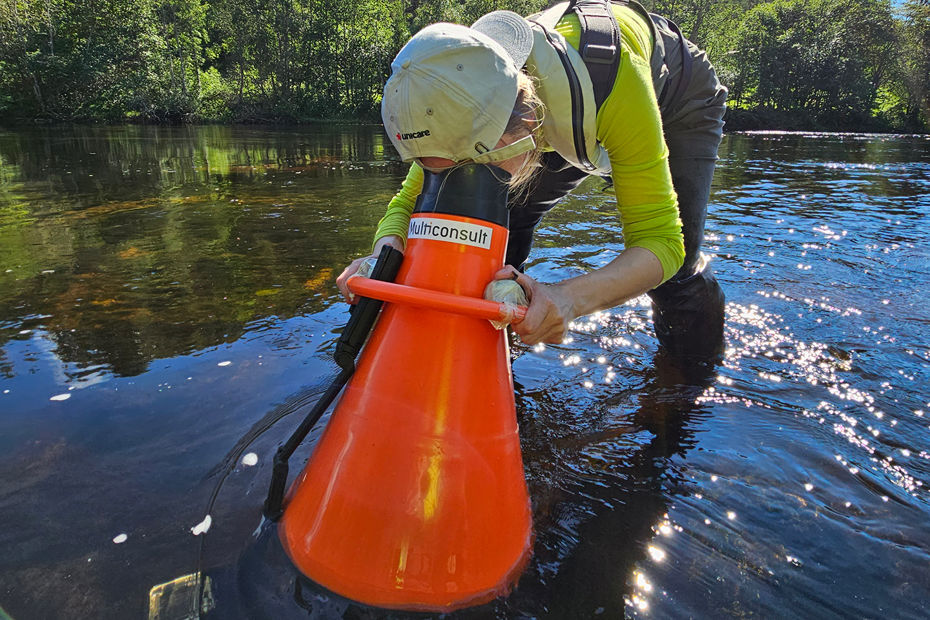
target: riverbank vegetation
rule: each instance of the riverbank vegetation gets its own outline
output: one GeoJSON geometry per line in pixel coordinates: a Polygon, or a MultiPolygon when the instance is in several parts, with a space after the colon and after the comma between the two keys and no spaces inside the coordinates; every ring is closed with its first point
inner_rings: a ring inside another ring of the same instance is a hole
{"type": "MultiPolygon", "coordinates": [[[[544,0],[0,0],[0,119],[4,122],[297,122],[326,119],[377,120],[380,94],[392,58],[410,35],[428,23],[441,20],[469,23],[488,11],[504,8],[527,14],[547,6],[544,0]]],[[[930,116],[930,1],[924,0],[740,0],[654,0],[646,6],[679,22],[685,35],[706,49],[731,93],[728,124],[734,128],[926,131],[930,116]]]]}

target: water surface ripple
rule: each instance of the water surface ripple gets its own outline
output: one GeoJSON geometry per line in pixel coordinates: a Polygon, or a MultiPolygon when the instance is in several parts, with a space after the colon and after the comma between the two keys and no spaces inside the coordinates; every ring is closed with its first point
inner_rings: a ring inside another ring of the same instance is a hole
{"type": "MultiPolygon", "coordinates": [[[[323,592],[295,575],[269,527],[257,527],[274,451],[334,374],[331,350],[347,314],[335,291],[334,278],[348,260],[367,251],[371,232],[405,172],[377,128],[327,126],[289,130],[237,128],[97,128],[0,132],[0,521],[0,608],[15,617],[145,617],[151,587],[196,571],[200,560],[214,584],[214,617],[372,618],[384,616],[323,592]],[[227,458],[236,464],[219,493],[206,538],[193,535],[227,458]],[[251,429],[256,432],[285,416],[248,446],[236,442],[251,429]]],[[[559,346],[513,346],[518,418],[536,531],[532,561],[512,594],[455,617],[926,617],[930,559],[930,308],[930,140],[922,136],[770,133],[726,136],[713,191],[705,248],[728,297],[726,358],[714,367],[681,364],[657,351],[646,298],[575,321],[569,339],[559,346]]],[[[568,277],[610,261],[624,246],[612,200],[599,181],[590,180],[542,222],[528,270],[543,282],[568,277]]],[[[295,460],[304,462],[321,430],[317,428],[295,460]]]]}

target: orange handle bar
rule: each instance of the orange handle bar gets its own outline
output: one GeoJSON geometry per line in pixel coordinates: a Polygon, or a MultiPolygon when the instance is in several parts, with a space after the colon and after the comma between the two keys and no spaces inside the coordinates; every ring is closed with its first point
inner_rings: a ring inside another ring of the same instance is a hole
{"type": "Polygon", "coordinates": [[[425,289],[362,277],[350,277],[347,283],[348,288],[355,294],[388,302],[404,304],[489,320],[518,323],[525,318],[526,306],[511,306],[501,302],[425,289]]]}

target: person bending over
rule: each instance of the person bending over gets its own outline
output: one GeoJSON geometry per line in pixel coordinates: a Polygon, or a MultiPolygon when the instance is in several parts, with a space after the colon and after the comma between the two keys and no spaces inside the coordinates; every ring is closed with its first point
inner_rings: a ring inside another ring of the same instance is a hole
{"type": "MultiPolygon", "coordinates": [[[[723,348],[724,296],[700,250],[712,177],[722,133],[726,94],[704,52],[683,37],[675,24],[631,2],[579,1],[524,18],[510,11],[494,11],[468,26],[444,23],[429,25],[412,37],[395,58],[383,95],[382,118],[387,133],[402,159],[412,164],[399,192],[391,201],[376,231],[373,257],[386,243],[403,252],[411,212],[423,183],[424,170],[437,171],[465,163],[491,163],[510,174],[510,231],[506,265],[494,278],[515,278],[526,291],[530,306],[525,319],[513,329],[526,344],[562,342],[573,318],[616,306],[646,292],[653,302],[653,318],[660,346],[675,355],[717,357],[723,348]],[[624,250],[605,266],[557,283],[543,284],[522,273],[536,227],[545,213],[589,175],[609,176],[614,188],[623,231],[624,250]]],[[[365,258],[353,261],[336,280],[347,301],[352,298],[345,283],[365,258]]]]}

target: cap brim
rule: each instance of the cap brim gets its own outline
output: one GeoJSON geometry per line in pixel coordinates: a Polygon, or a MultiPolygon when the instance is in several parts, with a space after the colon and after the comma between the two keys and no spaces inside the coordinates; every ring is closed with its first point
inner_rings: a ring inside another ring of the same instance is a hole
{"type": "Polygon", "coordinates": [[[489,37],[503,47],[519,69],[525,65],[533,46],[533,33],[529,22],[515,12],[502,10],[492,12],[481,17],[470,27],[489,37]]]}

